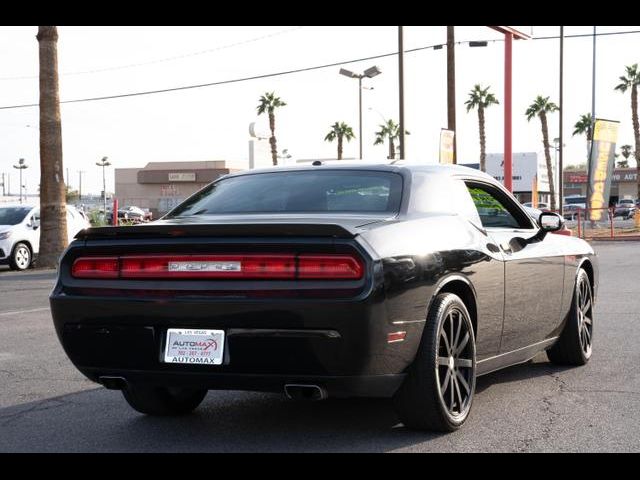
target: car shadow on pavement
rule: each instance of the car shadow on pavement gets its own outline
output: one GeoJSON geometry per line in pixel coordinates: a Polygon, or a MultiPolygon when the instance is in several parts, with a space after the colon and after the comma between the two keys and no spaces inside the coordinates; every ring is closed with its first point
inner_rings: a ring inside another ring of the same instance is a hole
{"type": "Polygon", "coordinates": [[[481,393],[486,390],[495,385],[514,382],[541,377],[549,377],[555,374],[574,369],[577,367],[556,365],[547,360],[546,354],[542,353],[525,363],[514,365],[505,369],[490,373],[477,378],[476,387],[476,393],[481,393]]]}
{"type": "MultiPolygon", "coordinates": [[[[388,399],[330,399],[319,402],[293,402],[278,394],[231,391],[210,391],[202,404],[193,414],[180,417],[148,417],[131,410],[119,392],[97,388],[90,390],[0,409],[0,452],[302,452],[307,451],[348,452],[384,452],[420,446],[421,451],[451,450],[460,436],[471,432],[482,419],[472,417],[464,428],[450,435],[413,431],[405,428],[394,413],[392,402],[388,399]]],[[[546,362],[532,362],[478,378],[476,402],[483,403],[483,392],[493,385],[552,375],[565,369],[546,362]]]]}

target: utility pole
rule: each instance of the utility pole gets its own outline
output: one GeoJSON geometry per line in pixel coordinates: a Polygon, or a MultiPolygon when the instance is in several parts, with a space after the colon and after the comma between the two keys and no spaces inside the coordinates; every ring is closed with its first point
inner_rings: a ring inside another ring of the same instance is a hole
{"type": "Polygon", "coordinates": [[[456,121],[455,88],[455,47],[454,26],[447,26],[447,97],[448,129],[454,132],[453,147],[453,164],[457,164],[457,142],[456,121]]]}
{"type": "Polygon", "coordinates": [[[563,105],[563,78],[564,56],[564,27],[560,25],[560,55],[559,78],[559,158],[559,162],[557,176],[558,174],[558,183],[559,199],[558,206],[560,215],[563,216],[563,190],[564,186],[563,171],[563,118],[564,114],[563,105]]]}
{"type": "Polygon", "coordinates": [[[79,172],[78,170],[79,176],[79,202],[82,198],[82,174],[85,172],[80,170],[79,172]]]}
{"type": "Polygon", "coordinates": [[[400,160],[405,160],[405,132],[404,109],[404,57],[403,34],[403,27],[399,25],[398,32],[399,78],[399,154],[400,160]]]}
{"type": "Polygon", "coordinates": [[[5,194],[5,174],[3,171],[2,176],[2,184],[1,182],[2,190],[2,195],[4,198],[5,194]]]}

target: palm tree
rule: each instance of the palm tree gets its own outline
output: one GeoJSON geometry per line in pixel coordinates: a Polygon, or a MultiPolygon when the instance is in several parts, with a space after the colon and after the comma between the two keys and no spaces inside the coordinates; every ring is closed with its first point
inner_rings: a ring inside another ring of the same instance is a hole
{"type": "Polygon", "coordinates": [[[270,143],[273,165],[278,165],[278,159],[275,132],[275,109],[281,107],[286,106],[286,103],[279,98],[275,96],[274,92],[268,92],[261,96],[259,100],[260,102],[257,108],[259,115],[266,113],[268,113],[271,136],[269,140],[270,143]]]}
{"type": "Polygon", "coordinates": [[[631,89],[631,100],[632,120],[635,143],[635,156],[637,172],[637,196],[640,197],[640,126],[638,116],[638,93],[637,88],[640,83],[640,70],[638,70],[638,64],[634,64],[626,67],[626,75],[619,77],[620,83],[614,89],[624,93],[629,89],[631,89]]]}
{"type": "Polygon", "coordinates": [[[337,159],[342,161],[343,149],[343,139],[346,139],[348,142],[355,138],[355,134],[350,126],[343,122],[335,122],[331,127],[331,129],[325,137],[324,141],[332,142],[337,139],[337,159]]]}
{"type": "Polygon", "coordinates": [[[40,189],[40,233],[39,266],[46,268],[56,267],[60,256],[65,248],[67,243],[66,209],[64,176],[59,98],[57,51],[58,34],[56,26],[39,26],[37,37],[39,45],[40,132],[40,166],[41,170],[40,189]]]}
{"type": "Polygon", "coordinates": [[[476,84],[469,93],[469,97],[465,104],[467,107],[467,112],[477,108],[479,125],[480,149],[480,168],[482,172],[486,171],[486,155],[485,151],[486,147],[485,124],[485,109],[494,104],[498,104],[499,102],[493,93],[489,93],[489,86],[483,89],[480,84],[476,84]]]}
{"type": "Polygon", "coordinates": [[[541,124],[545,157],[549,182],[550,194],[550,204],[552,212],[556,210],[555,185],[550,150],[548,131],[547,114],[560,110],[555,103],[549,101],[549,97],[543,97],[538,95],[534,101],[527,109],[525,113],[528,121],[537,116],[540,118],[541,124]]]}
{"type": "Polygon", "coordinates": [[[588,153],[591,147],[592,137],[593,118],[591,113],[587,113],[580,116],[578,121],[574,124],[574,130],[572,136],[579,135],[586,135],[587,143],[587,147],[588,153]]]}
{"type": "MultiPolygon", "coordinates": [[[[399,138],[399,125],[391,119],[385,121],[385,123],[379,125],[381,130],[375,133],[376,139],[375,137],[374,145],[384,144],[385,140],[388,140],[389,144],[389,152],[388,159],[395,159],[395,140],[399,138]]],[[[411,133],[405,129],[405,135],[409,135],[411,133]]]]}

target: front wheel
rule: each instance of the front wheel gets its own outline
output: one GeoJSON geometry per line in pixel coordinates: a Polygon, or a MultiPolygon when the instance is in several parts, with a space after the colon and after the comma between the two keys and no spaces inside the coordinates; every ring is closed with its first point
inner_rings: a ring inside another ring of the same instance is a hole
{"type": "Polygon", "coordinates": [[[178,388],[158,387],[135,385],[127,385],[122,391],[125,399],[131,407],[140,412],[148,415],[157,416],[170,416],[183,415],[191,412],[198,407],[203,400],[207,393],[207,389],[194,389],[178,388]]]}
{"type": "Polygon", "coordinates": [[[466,420],[470,411],[475,389],[476,354],[474,332],[468,311],[463,301],[456,294],[444,293],[436,297],[429,311],[419,350],[404,382],[394,397],[395,410],[406,427],[415,429],[448,432],[458,429],[466,420]]]}
{"type": "Polygon", "coordinates": [[[577,273],[571,309],[564,328],[558,340],[547,352],[547,356],[552,363],[564,365],[585,365],[589,360],[592,353],[593,321],[593,300],[591,284],[588,276],[585,270],[581,269],[577,273]]]}
{"type": "Polygon", "coordinates": [[[11,256],[10,263],[10,267],[14,270],[23,271],[29,268],[31,264],[32,256],[30,248],[24,243],[17,243],[14,248],[11,256]]]}

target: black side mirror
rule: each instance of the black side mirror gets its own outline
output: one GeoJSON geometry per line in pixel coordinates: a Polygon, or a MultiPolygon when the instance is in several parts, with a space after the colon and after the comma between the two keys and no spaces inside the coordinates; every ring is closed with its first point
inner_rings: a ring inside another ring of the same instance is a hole
{"type": "Polygon", "coordinates": [[[564,220],[559,214],[551,212],[542,212],[539,217],[538,220],[539,231],[533,236],[527,239],[516,237],[511,240],[509,244],[512,251],[515,252],[523,249],[526,245],[539,242],[543,240],[549,232],[554,232],[560,230],[564,227],[564,220]]]}

